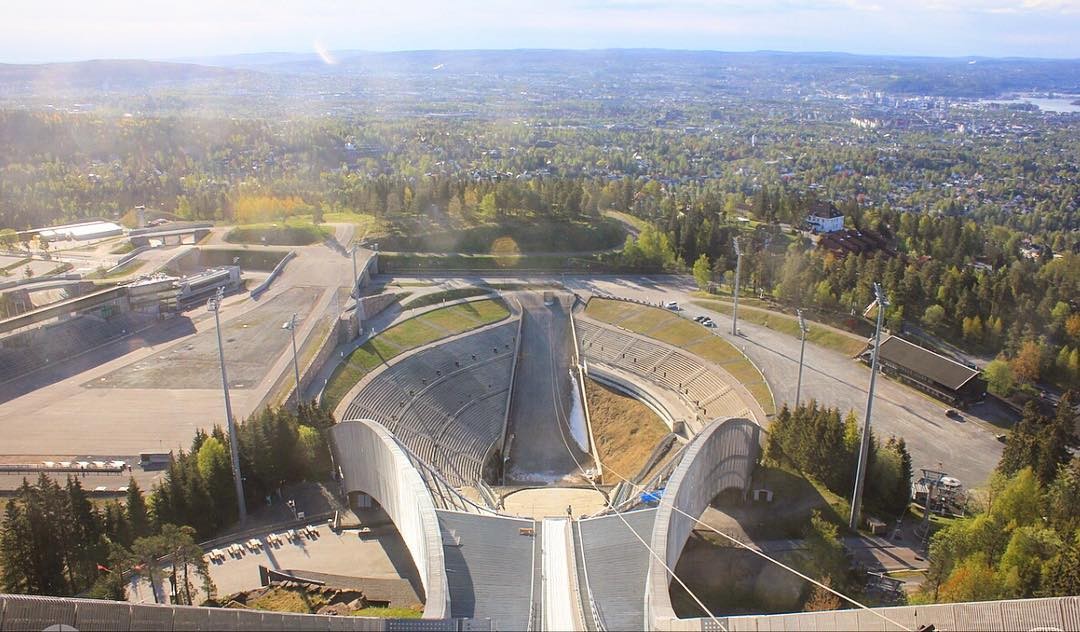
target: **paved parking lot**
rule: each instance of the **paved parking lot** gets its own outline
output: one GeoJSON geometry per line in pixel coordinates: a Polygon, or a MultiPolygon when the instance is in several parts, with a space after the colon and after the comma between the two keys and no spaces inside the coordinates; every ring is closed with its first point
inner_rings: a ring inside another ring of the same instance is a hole
{"type": "MultiPolygon", "coordinates": [[[[407,549],[397,533],[360,537],[356,531],[348,530],[335,534],[326,525],[317,526],[318,538],[301,538],[293,543],[283,538],[280,545],[271,546],[265,534],[255,538],[262,544],[255,553],[245,547],[239,558],[226,554],[224,561],[209,562],[210,575],[220,597],[260,586],[259,566],[281,571],[306,570],[341,576],[384,579],[404,579],[414,581],[418,576],[407,549]]],[[[154,597],[147,582],[129,584],[129,601],[137,603],[154,603],[154,597]]],[[[224,550],[227,544],[217,547],[224,550]]],[[[159,595],[164,594],[160,585],[159,595]]]]}

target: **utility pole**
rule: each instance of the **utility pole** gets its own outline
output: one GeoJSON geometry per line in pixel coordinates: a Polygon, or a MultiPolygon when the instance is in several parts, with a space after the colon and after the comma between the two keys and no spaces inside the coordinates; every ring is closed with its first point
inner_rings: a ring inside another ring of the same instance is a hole
{"type": "Polygon", "coordinates": [[[356,253],[359,246],[354,244],[351,249],[350,254],[351,252],[352,266],[353,280],[351,296],[354,298],[359,298],[358,286],[359,284],[358,280],[356,260],[356,253]]]}
{"type": "Polygon", "coordinates": [[[300,375],[298,364],[297,348],[295,336],[296,322],[296,315],[294,312],[290,319],[282,325],[282,329],[290,331],[292,340],[293,360],[296,384],[296,401],[298,409],[301,401],[302,401],[300,375]]]}
{"type": "Polygon", "coordinates": [[[799,367],[795,403],[795,407],[798,408],[800,400],[802,378],[803,374],[805,346],[806,336],[808,332],[808,328],[803,317],[803,313],[801,309],[797,309],[798,322],[801,334],[801,342],[799,367]]]}
{"type": "Polygon", "coordinates": [[[871,365],[871,373],[861,438],[859,456],[849,522],[849,526],[854,532],[860,523],[861,505],[866,472],[868,464],[871,418],[879,356],[880,338],[885,308],[889,305],[878,283],[874,283],[873,288],[875,299],[867,309],[864,315],[876,304],[878,309],[871,365]]]}
{"type": "Polygon", "coordinates": [[[734,288],[734,300],[732,317],[732,336],[738,336],[737,319],[737,314],[739,297],[739,293],[741,270],[741,262],[743,253],[741,249],[738,237],[734,238],[734,247],[737,257],[737,263],[734,288]]]}
{"type": "Polygon", "coordinates": [[[238,441],[238,436],[232,412],[224,354],[219,315],[220,305],[224,295],[224,287],[220,287],[214,296],[209,299],[207,303],[208,310],[214,313],[218,346],[227,425],[228,432],[235,489],[237,497],[239,519],[242,524],[246,522],[247,516],[246,506],[239,464],[238,441]]]}

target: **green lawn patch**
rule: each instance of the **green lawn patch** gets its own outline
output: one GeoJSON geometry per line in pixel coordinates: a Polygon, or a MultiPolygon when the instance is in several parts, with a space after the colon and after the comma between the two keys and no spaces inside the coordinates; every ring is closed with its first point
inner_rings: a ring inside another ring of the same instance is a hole
{"type": "Polygon", "coordinates": [[[117,245],[110,250],[110,254],[119,255],[128,253],[134,250],[135,246],[131,242],[126,240],[117,245]]]}
{"type": "MultiPolygon", "coordinates": [[[[816,322],[808,321],[809,332],[806,337],[808,341],[818,345],[844,354],[850,357],[862,351],[866,345],[864,340],[854,335],[845,335],[816,322]]],[[[796,338],[800,336],[797,318],[777,312],[752,309],[740,310],[739,319],[783,333],[796,338]]],[[[701,300],[692,302],[698,306],[721,313],[730,315],[732,311],[732,304],[715,300],[701,300]]]]}
{"type": "Polygon", "coordinates": [[[290,589],[280,588],[271,591],[247,604],[253,609],[260,610],[306,614],[310,614],[326,603],[320,595],[313,598],[300,589],[290,589]]]}
{"type": "Polygon", "coordinates": [[[384,331],[355,350],[338,366],[330,377],[323,395],[322,405],[329,410],[335,409],[345,395],[370,371],[394,357],[402,353],[452,335],[465,332],[504,319],[509,315],[509,311],[501,299],[490,299],[451,306],[430,311],[403,321],[384,331]]]}
{"type": "Polygon", "coordinates": [[[287,222],[268,224],[255,224],[236,227],[226,235],[225,240],[230,243],[266,245],[277,245],[294,246],[307,245],[323,241],[333,234],[332,228],[325,226],[291,219],[287,222]]]}
{"type": "Polygon", "coordinates": [[[383,618],[406,619],[420,618],[424,612],[420,609],[407,608],[375,607],[369,607],[352,612],[352,616],[383,618]]]}
{"type": "Polygon", "coordinates": [[[607,210],[602,213],[608,217],[616,219],[632,226],[639,231],[643,231],[651,224],[645,220],[629,214],[613,210],[607,210]]]}
{"type": "MultiPolygon", "coordinates": [[[[138,271],[145,265],[146,261],[132,260],[111,271],[100,269],[85,276],[88,279],[108,280],[128,276],[138,271]]],[[[59,273],[50,271],[50,274],[59,273]]]]}
{"type": "Polygon", "coordinates": [[[759,382],[746,385],[747,389],[756,400],[760,403],[767,414],[775,414],[775,408],[771,391],[767,384],[763,382],[759,382]]]}
{"type": "Polygon", "coordinates": [[[424,234],[406,230],[380,239],[380,248],[387,251],[445,253],[488,254],[497,253],[582,252],[605,250],[621,246],[626,233],[621,222],[610,218],[600,218],[590,221],[559,221],[542,218],[513,218],[497,223],[484,224],[460,229],[450,229],[424,234]]]}
{"type": "Polygon", "coordinates": [[[568,257],[564,255],[492,255],[470,254],[420,254],[382,251],[379,258],[380,272],[392,274],[411,274],[438,271],[532,270],[579,272],[610,272],[619,271],[619,266],[603,261],[596,256],[580,257],[568,257]]]}
{"type": "Polygon", "coordinates": [[[667,329],[668,320],[665,313],[643,309],[634,311],[629,317],[623,319],[618,322],[619,326],[632,331],[640,333],[644,333],[655,329],[663,323],[667,329]]]}
{"type": "Polygon", "coordinates": [[[713,335],[712,337],[701,340],[685,347],[686,350],[716,363],[721,364],[726,366],[730,363],[736,363],[744,359],[743,355],[733,346],[725,341],[713,335]]]}
{"type": "Polygon", "coordinates": [[[631,303],[597,298],[593,298],[588,303],[585,311],[586,315],[601,321],[612,323],[639,311],[639,306],[631,303]]]}
{"type": "Polygon", "coordinates": [[[207,268],[237,264],[244,270],[272,271],[287,254],[288,250],[254,250],[243,248],[228,249],[208,248],[200,248],[199,253],[199,264],[207,268]]]}
{"type": "Polygon", "coordinates": [[[670,314],[665,314],[665,319],[648,335],[681,348],[690,343],[705,338],[706,348],[712,348],[717,341],[723,346],[728,344],[723,341],[710,335],[707,329],[700,325],[670,314]]]}
{"type": "Polygon", "coordinates": [[[665,309],[610,299],[592,298],[586,307],[586,314],[593,318],[625,328],[683,349],[704,359],[720,365],[738,381],[744,384],[767,414],[774,414],[775,406],[771,394],[760,371],[737,349],[719,336],[709,335],[708,330],[665,309]]]}
{"type": "Polygon", "coordinates": [[[427,306],[469,297],[488,294],[492,291],[488,288],[474,287],[467,288],[457,288],[418,296],[402,305],[403,309],[409,309],[427,306]]]}

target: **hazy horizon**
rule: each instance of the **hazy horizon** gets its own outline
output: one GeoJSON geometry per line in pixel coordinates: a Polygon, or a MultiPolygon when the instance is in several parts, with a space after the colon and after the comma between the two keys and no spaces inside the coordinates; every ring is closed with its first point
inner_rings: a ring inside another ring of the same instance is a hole
{"type": "Polygon", "coordinates": [[[371,49],[275,50],[274,49],[231,52],[211,52],[203,54],[166,57],[93,57],[17,62],[0,60],[0,65],[40,65],[108,61],[137,61],[198,64],[223,59],[268,56],[311,56],[329,55],[335,63],[347,55],[362,55],[399,54],[437,52],[479,52],[486,53],[509,52],[592,52],[615,51],[646,51],[686,53],[813,55],[838,55],[869,58],[877,57],[893,59],[944,59],[965,60],[974,59],[997,60],[1064,61],[1080,61],[1080,57],[1047,57],[1011,55],[934,55],[875,53],[863,53],[835,50],[734,49],[679,48],[673,47],[628,47],[617,47],[573,48],[569,47],[462,48],[371,49]]]}
{"type": "Polygon", "coordinates": [[[165,60],[281,52],[326,54],[331,51],[401,52],[422,50],[619,49],[651,48],[668,50],[826,52],[890,56],[1080,59],[1080,0],[764,0],[747,7],[732,0],[553,0],[544,4],[503,1],[460,0],[449,6],[434,0],[402,0],[390,6],[329,0],[290,4],[241,0],[226,3],[195,0],[182,5],[152,6],[130,0],[104,0],[92,4],[66,0],[54,0],[8,7],[0,31],[0,63],[38,63],[107,59],[142,59],[165,60]]]}

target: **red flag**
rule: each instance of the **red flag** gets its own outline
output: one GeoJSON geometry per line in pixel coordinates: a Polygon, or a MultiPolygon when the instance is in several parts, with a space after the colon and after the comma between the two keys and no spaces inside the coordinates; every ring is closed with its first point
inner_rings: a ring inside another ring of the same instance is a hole
{"type": "Polygon", "coordinates": [[[99,571],[107,572],[111,572],[112,571],[108,568],[100,564],[95,565],[99,571]]]}

